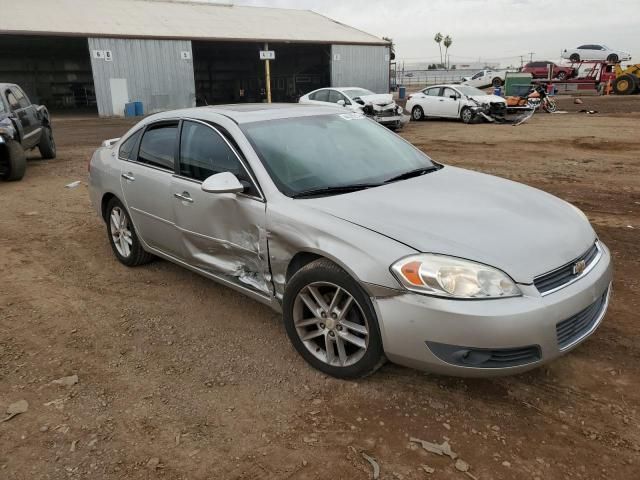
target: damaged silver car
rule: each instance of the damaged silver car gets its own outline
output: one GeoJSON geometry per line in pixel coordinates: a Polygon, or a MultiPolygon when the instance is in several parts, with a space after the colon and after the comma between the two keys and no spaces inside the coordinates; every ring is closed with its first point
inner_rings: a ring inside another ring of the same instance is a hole
{"type": "Polygon", "coordinates": [[[235,289],[282,312],[285,329],[294,347],[307,362],[325,373],[342,378],[360,377],[374,372],[387,359],[401,364],[449,375],[482,376],[521,372],[540,365],[571,350],[595,331],[607,311],[612,279],[611,256],[581,211],[556,197],[514,182],[437,163],[409,143],[365,116],[336,107],[249,104],[170,111],[145,118],[120,139],[106,141],[90,160],[90,200],[106,224],[107,236],[117,260],[130,267],[161,257],[235,289]]]}

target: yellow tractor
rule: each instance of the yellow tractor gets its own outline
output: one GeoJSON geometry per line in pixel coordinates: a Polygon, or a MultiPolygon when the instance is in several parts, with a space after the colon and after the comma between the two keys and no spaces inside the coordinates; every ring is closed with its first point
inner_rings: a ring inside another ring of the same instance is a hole
{"type": "Polygon", "coordinates": [[[621,68],[620,64],[615,64],[615,72],[616,76],[613,85],[614,92],[619,95],[629,95],[640,91],[640,64],[631,65],[624,69],[621,68]]]}

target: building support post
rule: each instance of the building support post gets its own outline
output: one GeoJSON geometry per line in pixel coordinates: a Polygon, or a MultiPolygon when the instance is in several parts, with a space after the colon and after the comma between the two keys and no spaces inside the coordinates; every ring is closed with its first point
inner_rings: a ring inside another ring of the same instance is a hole
{"type": "MultiPolygon", "coordinates": [[[[266,87],[267,103],[272,103],[271,88],[270,62],[267,58],[265,61],[266,83],[266,87]]],[[[269,47],[268,43],[265,43],[264,48],[265,51],[268,51],[269,47]]]]}

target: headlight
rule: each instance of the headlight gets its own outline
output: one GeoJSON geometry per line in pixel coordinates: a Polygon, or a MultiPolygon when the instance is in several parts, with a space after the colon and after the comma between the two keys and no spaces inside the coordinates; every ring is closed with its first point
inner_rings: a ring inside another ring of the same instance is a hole
{"type": "Polygon", "coordinates": [[[391,266],[391,270],[396,277],[404,287],[413,292],[444,297],[467,299],[501,298],[518,296],[522,295],[516,284],[509,276],[497,269],[478,263],[448,256],[431,254],[417,254],[402,259],[391,266]]]}

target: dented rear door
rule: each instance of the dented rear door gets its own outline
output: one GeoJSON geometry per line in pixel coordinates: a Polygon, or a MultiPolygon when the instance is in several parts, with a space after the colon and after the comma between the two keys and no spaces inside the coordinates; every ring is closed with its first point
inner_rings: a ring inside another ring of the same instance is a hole
{"type": "Polygon", "coordinates": [[[266,205],[243,163],[227,140],[212,126],[204,122],[184,120],[181,129],[180,160],[179,174],[174,175],[172,182],[172,191],[176,226],[181,236],[185,260],[192,266],[260,293],[269,294],[271,290],[268,280],[268,264],[266,230],[266,205]],[[202,191],[202,182],[211,175],[225,171],[233,173],[247,186],[244,194],[215,194],[202,191]]]}

